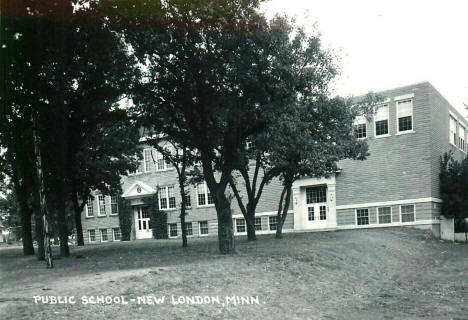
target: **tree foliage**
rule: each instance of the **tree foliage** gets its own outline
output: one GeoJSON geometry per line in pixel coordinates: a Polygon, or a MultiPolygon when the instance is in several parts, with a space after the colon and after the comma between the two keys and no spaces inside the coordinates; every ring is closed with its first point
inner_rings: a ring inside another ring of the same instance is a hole
{"type": "Polygon", "coordinates": [[[442,200],[441,214],[446,217],[454,218],[456,229],[461,228],[465,219],[468,218],[468,158],[464,157],[461,161],[454,159],[452,151],[444,154],[441,158],[440,185],[440,196],[442,200]]]}

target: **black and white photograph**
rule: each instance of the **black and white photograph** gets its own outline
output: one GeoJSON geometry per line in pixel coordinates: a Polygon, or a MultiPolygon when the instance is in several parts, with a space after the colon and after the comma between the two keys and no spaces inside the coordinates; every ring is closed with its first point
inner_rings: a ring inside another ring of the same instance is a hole
{"type": "Polygon", "coordinates": [[[468,1],[461,0],[0,0],[0,319],[116,319],[141,320],[154,319],[357,319],[468,319],[468,1]]]}

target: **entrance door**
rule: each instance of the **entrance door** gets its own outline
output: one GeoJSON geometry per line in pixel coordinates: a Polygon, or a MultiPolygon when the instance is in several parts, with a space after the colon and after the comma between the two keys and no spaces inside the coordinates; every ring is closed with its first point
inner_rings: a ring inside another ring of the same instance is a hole
{"type": "Polygon", "coordinates": [[[135,208],[135,221],[136,239],[139,239],[152,238],[152,230],[150,224],[149,208],[144,206],[140,206],[135,208]]]}
{"type": "Polygon", "coordinates": [[[307,187],[306,190],[306,223],[308,228],[326,228],[328,224],[328,218],[327,193],[326,186],[316,186],[312,187],[307,187]]]}

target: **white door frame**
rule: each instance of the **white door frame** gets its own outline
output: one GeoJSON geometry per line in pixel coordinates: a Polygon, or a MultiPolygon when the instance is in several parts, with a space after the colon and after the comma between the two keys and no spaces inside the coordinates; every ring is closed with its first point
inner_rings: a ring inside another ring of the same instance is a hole
{"type": "Polygon", "coordinates": [[[147,206],[136,206],[135,205],[134,210],[135,232],[136,230],[135,237],[137,239],[141,239],[152,238],[152,229],[150,228],[149,207],[147,206]],[[148,211],[145,214],[146,217],[143,217],[144,208],[148,211]]]}

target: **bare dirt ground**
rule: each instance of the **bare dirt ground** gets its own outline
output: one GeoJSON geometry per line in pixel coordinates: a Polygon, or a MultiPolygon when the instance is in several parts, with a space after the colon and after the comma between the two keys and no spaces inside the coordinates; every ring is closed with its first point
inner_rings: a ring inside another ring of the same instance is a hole
{"type": "Polygon", "coordinates": [[[402,228],[384,229],[294,234],[286,234],[283,240],[276,240],[271,236],[261,236],[256,243],[248,243],[245,238],[237,238],[237,255],[225,256],[218,254],[216,238],[189,239],[190,248],[182,249],[179,240],[149,240],[113,243],[71,249],[72,257],[56,260],[56,269],[46,270],[44,264],[33,257],[23,257],[19,249],[0,249],[0,319],[256,319],[468,319],[468,244],[446,243],[430,238],[425,231],[402,228]],[[258,296],[259,302],[248,305],[218,304],[171,304],[171,296],[218,296],[224,303],[226,296],[258,296]],[[130,304],[81,304],[82,296],[122,296],[130,304]],[[74,296],[77,302],[73,304],[35,304],[32,297],[37,296],[74,296]],[[166,298],[164,304],[148,305],[129,302],[133,298],[146,295],[166,298]]]}

